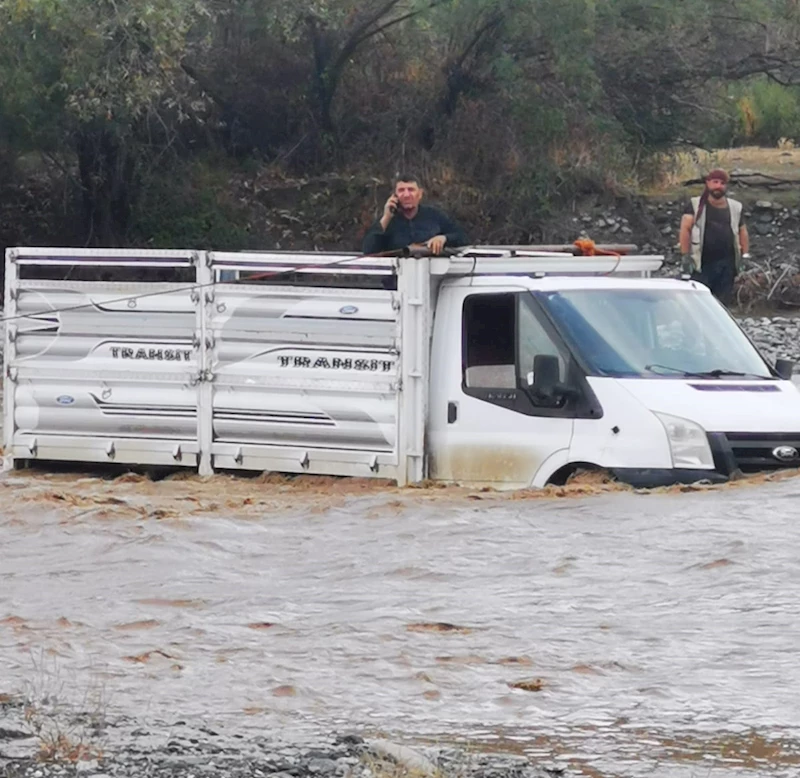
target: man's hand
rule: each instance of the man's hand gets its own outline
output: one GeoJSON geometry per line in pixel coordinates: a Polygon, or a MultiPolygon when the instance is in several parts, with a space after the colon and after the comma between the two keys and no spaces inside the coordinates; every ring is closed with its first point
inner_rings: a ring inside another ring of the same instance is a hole
{"type": "Polygon", "coordinates": [[[393,194],[386,201],[380,221],[381,226],[384,231],[387,229],[389,223],[394,216],[399,206],[399,202],[397,196],[393,194]]]}
{"type": "Polygon", "coordinates": [[[446,235],[436,235],[427,241],[425,244],[433,255],[440,255],[446,243],[446,235]]]}
{"type": "Polygon", "coordinates": [[[681,258],[681,273],[684,275],[690,275],[694,272],[695,268],[694,263],[690,254],[683,254],[681,258]]]}

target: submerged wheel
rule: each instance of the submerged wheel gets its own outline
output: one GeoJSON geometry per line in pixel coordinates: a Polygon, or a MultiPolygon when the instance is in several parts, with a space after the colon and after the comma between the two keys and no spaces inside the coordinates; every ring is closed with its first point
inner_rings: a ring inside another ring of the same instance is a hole
{"type": "Polygon", "coordinates": [[[563,486],[569,484],[583,484],[587,485],[613,482],[617,479],[606,469],[590,463],[572,463],[561,468],[552,475],[548,481],[548,485],[563,486]]]}

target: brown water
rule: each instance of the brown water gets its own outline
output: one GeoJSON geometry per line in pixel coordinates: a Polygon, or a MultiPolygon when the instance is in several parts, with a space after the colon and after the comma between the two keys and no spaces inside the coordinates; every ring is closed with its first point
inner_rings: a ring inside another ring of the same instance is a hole
{"type": "Polygon", "coordinates": [[[200,720],[243,730],[282,731],[287,737],[320,731],[367,730],[398,737],[467,741],[479,747],[508,748],[570,764],[593,776],[797,775],[800,770],[800,665],[797,658],[800,606],[799,478],[705,490],[638,494],[601,485],[585,487],[593,496],[498,495],[453,489],[400,489],[344,480],[175,479],[154,483],[133,477],[118,480],[16,473],[0,482],[0,695],[70,695],[74,705],[100,704],[110,712],[143,721],[200,720]]]}

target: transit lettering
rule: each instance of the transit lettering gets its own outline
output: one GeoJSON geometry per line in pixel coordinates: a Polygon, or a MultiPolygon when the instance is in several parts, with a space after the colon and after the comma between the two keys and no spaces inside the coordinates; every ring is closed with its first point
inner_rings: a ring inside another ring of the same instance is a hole
{"type": "Polygon", "coordinates": [[[392,360],[370,359],[358,359],[320,356],[315,358],[296,356],[278,356],[278,363],[281,368],[304,368],[338,370],[353,370],[363,372],[375,372],[390,373],[396,365],[392,360]]]}
{"type": "Polygon", "coordinates": [[[128,347],[111,347],[111,355],[113,359],[134,360],[188,362],[192,361],[192,351],[188,349],[158,348],[152,348],[148,349],[142,348],[135,349],[128,347]]]}

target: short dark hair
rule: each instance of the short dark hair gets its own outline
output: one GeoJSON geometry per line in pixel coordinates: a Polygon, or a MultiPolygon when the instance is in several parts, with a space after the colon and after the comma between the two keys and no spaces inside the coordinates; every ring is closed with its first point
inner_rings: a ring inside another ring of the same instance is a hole
{"type": "Polygon", "coordinates": [[[396,186],[400,182],[413,182],[421,187],[422,183],[420,177],[412,172],[408,171],[396,174],[394,178],[393,186],[396,186]]]}
{"type": "Polygon", "coordinates": [[[708,172],[705,177],[706,181],[713,179],[722,180],[727,184],[730,179],[728,172],[725,170],[720,168],[716,168],[708,172]]]}

